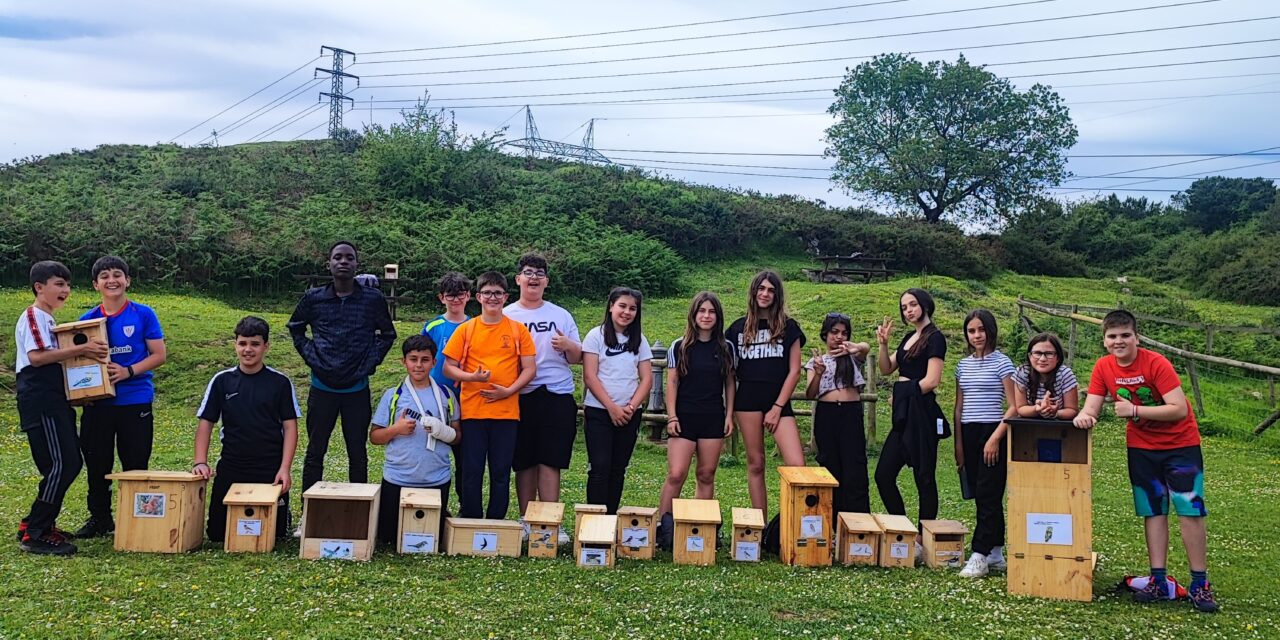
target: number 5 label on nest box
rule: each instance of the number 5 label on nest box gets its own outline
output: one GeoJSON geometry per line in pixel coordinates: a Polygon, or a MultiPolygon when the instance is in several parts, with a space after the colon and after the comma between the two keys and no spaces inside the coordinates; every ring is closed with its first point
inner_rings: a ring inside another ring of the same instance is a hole
{"type": "Polygon", "coordinates": [[[701,536],[688,536],[686,540],[686,550],[689,552],[695,552],[699,553],[704,551],[704,538],[701,536]]]}
{"type": "Polygon", "coordinates": [[[496,533],[486,532],[475,532],[473,536],[472,551],[482,553],[496,553],[498,549],[498,537],[496,533]]]}

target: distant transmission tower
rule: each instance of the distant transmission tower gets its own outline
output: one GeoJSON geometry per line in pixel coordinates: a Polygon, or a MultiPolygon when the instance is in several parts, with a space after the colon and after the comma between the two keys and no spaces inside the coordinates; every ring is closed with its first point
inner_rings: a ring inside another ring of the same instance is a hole
{"type": "Polygon", "coordinates": [[[331,87],[329,92],[323,92],[319,94],[321,98],[328,97],[330,101],[329,136],[334,138],[343,128],[343,101],[350,101],[354,108],[354,100],[343,93],[343,78],[353,78],[356,82],[356,88],[359,88],[359,76],[343,72],[344,60],[343,55],[350,55],[353,62],[357,59],[355,53],[344,49],[322,45],[321,50],[322,56],[327,49],[332,55],[331,69],[315,67],[315,74],[326,73],[330,75],[331,81],[331,87]]]}
{"type": "Polygon", "coordinates": [[[593,148],[594,128],[594,118],[590,122],[581,145],[577,145],[541,138],[531,111],[526,105],[526,134],[524,138],[510,141],[505,145],[525,149],[526,157],[531,160],[538,153],[584,161],[611,164],[611,160],[593,148]]]}

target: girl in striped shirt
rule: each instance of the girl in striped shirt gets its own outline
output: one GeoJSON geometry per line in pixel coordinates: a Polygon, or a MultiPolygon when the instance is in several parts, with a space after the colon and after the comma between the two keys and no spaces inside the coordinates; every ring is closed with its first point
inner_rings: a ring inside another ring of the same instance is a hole
{"type": "Polygon", "coordinates": [[[1005,521],[1002,503],[1006,480],[1006,469],[1004,436],[1008,427],[1002,420],[1015,414],[1011,405],[1006,411],[1005,403],[1012,399],[1014,367],[1010,359],[996,349],[998,342],[998,327],[990,311],[980,309],[967,314],[964,326],[968,354],[958,365],[955,373],[957,381],[954,421],[956,432],[955,454],[961,481],[971,490],[975,500],[977,517],[972,542],[972,554],[960,574],[963,578],[986,576],[990,567],[1004,568],[1003,552],[1005,521]]]}

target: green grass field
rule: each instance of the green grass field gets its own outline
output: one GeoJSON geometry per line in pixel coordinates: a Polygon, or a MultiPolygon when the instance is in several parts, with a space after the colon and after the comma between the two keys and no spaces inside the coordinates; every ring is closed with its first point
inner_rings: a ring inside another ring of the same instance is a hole
{"type": "MultiPolygon", "coordinates": [[[[561,637],[1069,637],[1275,637],[1280,607],[1275,568],[1280,565],[1280,435],[1249,436],[1255,408],[1237,418],[1217,417],[1205,440],[1211,579],[1224,609],[1214,616],[1198,614],[1186,603],[1140,606],[1111,590],[1122,576],[1148,570],[1140,522],[1132,513],[1121,423],[1109,418],[1096,430],[1094,474],[1094,549],[1100,554],[1092,603],[1070,603],[1008,596],[1000,573],[977,581],[960,579],[954,570],[850,568],[798,569],[770,560],[758,565],[734,565],[723,551],[715,568],[676,567],[667,553],[650,562],[621,561],[614,571],[580,571],[563,551],[557,560],[402,557],[381,548],[370,563],[299,561],[296,541],[288,540],[269,556],[229,555],[209,544],[197,552],[175,556],[115,553],[109,540],[86,541],[73,559],[23,555],[12,541],[0,545],[0,638],[53,637],[327,638],[424,636],[522,638],[561,637]]],[[[788,278],[788,305],[816,346],[819,320],[830,309],[852,314],[857,339],[873,342],[872,324],[896,311],[897,296],[905,287],[925,285],[938,293],[938,320],[952,344],[941,400],[948,408],[952,397],[951,367],[960,355],[959,324],[966,310],[985,305],[998,313],[1009,354],[1021,351],[1014,321],[1016,295],[1061,302],[1114,305],[1120,284],[1006,275],[981,285],[937,277],[912,277],[870,286],[816,285],[800,281],[801,260],[767,260],[788,278]]],[[[203,297],[143,291],[134,297],[155,307],[166,329],[171,360],[157,374],[156,437],[152,468],[186,470],[191,464],[195,406],[211,374],[234,363],[230,331],[238,317],[257,310],[203,297]]],[[[13,343],[5,337],[0,374],[0,522],[11,532],[30,504],[38,478],[18,422],[13,394],[13,343]]],[[[722,294],[731,318],[741,313],[754,259],[700,266],[687,277],[686,287],[704,286],[722,294]]],[[[665,474],[665,450],[641,439],[629,473],[624,504],[655,506],[665,474]]],[[[304,395],[306,374],[283,328],[292,301],[276,300],[266,306],[275,337],[268,363],[292,375],[304,395]]],[[[645,301],[645,335],[668,345],[682,331],[688,296],[645,301]]],[[[744,464],[726,458],[716,481],[726,519],[731,506],[748,506],[744,464]]],[[[960,500],[955,474],[944,461],[939,471],[942,516],[973,524],[973,505],[960,500]]],[[[1272,318],[1277,310],[1191,301],[1203,314],[1244,322],[1272,318]]],[[[564,503],[585,501],[585,450],[580,437],[572,467],[564,476],[564,503]]],[[[68,496],[60,525],[73,530],[86,516],[82,478],[68,496]]],[[[603,301],[562,300],[584,329],[600,321],[603,301]]],[[[0,290],[0,319],[11,323],[31,298],[25,290],[0,290]]],[[[79,285],[58,320],[70,320],[96,301],[91,289],[79,285]]],[[[339,438],[333,439],[326,469],[328,479],[344,480],[346,464],[339,438]]],[[[433,307],[402,310],[401,335],[416,332],[433,307]]],[[[402,373],[394,354],[372,382],[377,392],[394,383],[402,373]]],[[[1176,541],[1169,568],[1184,583],[1189,579],[1184,556],[1176,541]]],[[[1226,395],[1235,381],[1209,377],[1205,385],[1226,395]]],[[[370,445],[371,476],[380,478],[381,450],[370,445]]],[[[1180,291],[1146,282],[1147,290],[1181,299],[1180,291]]],[[[905,473],[901,482],[912,514],[914,488],[905,473]]],[[[776,509],[777,475],[770,470],[771,506],[776,509]]],[[[878,411],[883,439],[889,412],[882,402],[878,411]]],[[[1077,360],[1076,373],[1087,379],[1090,362],[1077,360]]],[[[1095,349],[1099,337],[1087,329],[1081,337],[1095,349]]],[[[294,469],[298,482],[305,433],[294,469]]],[[[301,495],[294,494],[293,509],[301,512],[301,495]]]]}

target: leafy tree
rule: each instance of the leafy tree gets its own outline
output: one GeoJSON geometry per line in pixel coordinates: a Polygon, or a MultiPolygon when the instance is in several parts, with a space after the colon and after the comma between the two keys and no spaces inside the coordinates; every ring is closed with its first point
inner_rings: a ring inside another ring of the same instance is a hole
{"type": "Polygon", "coordinates": [[[1064,151],[1075,144],[1078,133],[1060,96],[1039,83],[1020,93],[1007,81],[960,58],[955,64],[939,61],[923,63],[898,53],[877,57],[849,71],[836,92],[836,100],[828,110],[838,121],[826,131],[827,156],[837,158],[833,178],[851,192],[866,192],[883,201],[907,207],[918,207],[928,222],[935,223],[947,215],[958,222],[992,222],[1009,218],[1016,209],[1035,203],[1045,188],[1059,184],[1066,175],[1064,151]]]}
{"type": "Polygon", "coordinates": [[[1269,208],[1277,198],[1277,189],[1271,181],[1263,178],[1234,178],[1219,176],[1213,176],[1197,180],[1185,191],[1174,195],[1173,202],[1186,210],[1187,223],[1207,233],[1227,228],[1238,222],[1246,221],[1269,208]]]}

